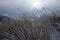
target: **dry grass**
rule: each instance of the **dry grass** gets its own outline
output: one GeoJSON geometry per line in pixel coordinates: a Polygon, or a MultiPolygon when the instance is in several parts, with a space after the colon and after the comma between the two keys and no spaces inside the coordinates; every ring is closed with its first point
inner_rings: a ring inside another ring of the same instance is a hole
{"type": "Polygon", "coordinates": [[[34,18],[36,17],[32,18],[35,20],[31,20],[25,15],[23,16],[22,17],[22,21],[21,19],[17,20],[4,24],[6,25],[3,25],[7,28],[3,30],[4,29],[0,29],[7,32],[10,34],[13,34],[16,38],[13,39],[22,40],[50,40],[50,36],[51,24],[51,17],[49,17],[45,15],[42,16],[44,17],[34,18]]]}
{"type": "Polygon", "coordinates": [[[50,25],[49,22],[48,18],[45,17],[45,18],[44,17],[39,19],[34,18],[34,21],[30,20],[28,17],[25,16],[22,18],[22,20],[17,20],[13,22],[11,22],[7,24],[7,28],[8,28],[8,30],[10,30],[8,31],[11,34],[15,35],[17,37],[17,39],[19,39],[19,40],[50,40],[50,35],[49,34],[51,33],[49,32],[49,25],[50,25]],[[9,31],[10,31],[10,32],[9,31]]]}

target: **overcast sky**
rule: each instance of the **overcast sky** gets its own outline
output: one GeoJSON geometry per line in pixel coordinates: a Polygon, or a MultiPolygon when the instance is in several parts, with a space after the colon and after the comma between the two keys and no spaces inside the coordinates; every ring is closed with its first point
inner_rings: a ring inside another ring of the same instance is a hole
{"type": "MultiPolygon", "coordinates": [[[[54,10],[56,7],[56,10],[60,10],[60,0],[0,0],[0,14],[1,14],[9,16],[14,16],[12,15],[17,16],[19,15],[19,11],[18,13],[17,8],[20,8],[20,11],[24,9],[25,10],[33,9],[32,6],[33,8],[33,3],[41,3],[40,4],[39,8],[40,6],[41,8],[44,7],[50,10],[54,10]]],[[[36,4],[34,4],[34,5],[35,5],[36,4]]],[[[20,14],[21,14],[21,13],[20,12],[20,14]]]]}

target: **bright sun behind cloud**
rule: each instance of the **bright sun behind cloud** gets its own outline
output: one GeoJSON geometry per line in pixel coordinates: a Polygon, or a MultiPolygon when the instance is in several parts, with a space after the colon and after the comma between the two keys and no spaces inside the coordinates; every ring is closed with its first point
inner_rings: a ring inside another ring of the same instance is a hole
{"type": "Polygon", "coordinates": [[[42,4],[39,0],[39,2],[36,0],[35,2],[35,0],[31,3],[31,7],[34,8],[42,8],[42,4]]]}

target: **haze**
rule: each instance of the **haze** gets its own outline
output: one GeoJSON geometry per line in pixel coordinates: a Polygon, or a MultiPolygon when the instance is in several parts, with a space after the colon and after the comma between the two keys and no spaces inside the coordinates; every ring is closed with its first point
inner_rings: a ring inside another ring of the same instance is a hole
{"type": "Polygon", "coordinates": [[[0,15],[4,15],[12,17],[16,17],[20,14],[22,14],[22,10],[26,11],[34,8],[34,7],[38,8],[38,9],[43,7],[49,10],[54,10],[54,12],[56,8],[56,10],[60,10],[60,5],[59,7],[60,1],[60,0],[0,0],[0,15]],[[19,8],[20,12],[16,9],[19,8]]]}

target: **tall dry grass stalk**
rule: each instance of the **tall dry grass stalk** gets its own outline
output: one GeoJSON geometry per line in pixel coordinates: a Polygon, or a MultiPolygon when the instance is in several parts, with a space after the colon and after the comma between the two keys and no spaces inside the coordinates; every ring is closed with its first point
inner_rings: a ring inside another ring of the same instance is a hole
{"type": "MultiPolygon", "coordinates": [[[[10,22],[7,24],[6,23],[7,30],[8,28],[7,32],[14,35],[15,36],[17,40],[50,40],[50,36],[49,33],[50,35],[49,28],[50,22],[48,18],[46,17],[38,18],[40,19],[34,18],[34,20],[30,20],[25,14],[22,18],[22,20],[17,20],[10,22]]],[[[4,32],[6,30],[5,28],[4,32]]]]}
{"type": "Polygon", "coordinates": [[[32,18],[35,20],[30,20],[30,18],[26,15],[24,14],[22,17],[22,19],[16,20],[9,22],[4,25],[6,29],[3,29],[4,27],[0,29],[0,30],[5,31],[8,33],[13,35],[14,37],[11,39],[18,40],[50,40],[50,36],[51,24],[51,17],[50,16],[42,15],[42,18],[41,16],[37,18],[36,17],[32,18]]]}

